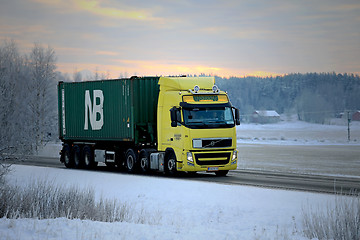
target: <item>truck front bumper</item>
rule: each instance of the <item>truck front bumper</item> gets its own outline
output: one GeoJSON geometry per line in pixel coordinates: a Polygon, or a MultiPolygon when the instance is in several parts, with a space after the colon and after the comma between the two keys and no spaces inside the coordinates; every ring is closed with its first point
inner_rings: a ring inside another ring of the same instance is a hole
{"type": "Polygon", "coordinates": [[[226,150],[220,151],[184,151],[182,155],[182,161],[177,161],[177,171],[186,171],[190,172],[199,171],[211,171],[230,170],[234,170],[237,168],[238,154],[238,150],[226,150]]]}

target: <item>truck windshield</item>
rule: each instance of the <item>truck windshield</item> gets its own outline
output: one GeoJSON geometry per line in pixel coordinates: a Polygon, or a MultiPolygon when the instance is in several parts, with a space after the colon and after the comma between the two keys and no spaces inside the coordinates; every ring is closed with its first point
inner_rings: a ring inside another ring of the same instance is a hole
{"type": "Polygon", "coordinates": [[[193,108],[183,108],[184,126],[191,128],[230,128],[235,126],[232,110],[230,107],[197,107],[193,108]]]}

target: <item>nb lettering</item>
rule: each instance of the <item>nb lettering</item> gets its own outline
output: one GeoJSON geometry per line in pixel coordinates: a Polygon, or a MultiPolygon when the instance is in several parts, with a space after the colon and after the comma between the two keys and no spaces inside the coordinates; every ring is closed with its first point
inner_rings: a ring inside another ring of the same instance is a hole
{"type": "Polygon", "coordinates": [[[88,123],[90,119],[91,130],[101,130],[103,126],[104,122],[103,107],[104,100],[104,96],[102,90],[93,90],[93,103],[91,100],[90,94],[89,90],[85,90],[85,119],[84,130],[88,130],[88,123]]]}

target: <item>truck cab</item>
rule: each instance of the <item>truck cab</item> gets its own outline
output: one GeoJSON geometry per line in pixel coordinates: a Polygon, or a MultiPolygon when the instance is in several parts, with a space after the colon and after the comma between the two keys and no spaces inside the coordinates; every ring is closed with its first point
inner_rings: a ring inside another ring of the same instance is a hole
{"type": "Polygon", "coordinates": [[[215,84],[214,77],[197,77],[193,78],[183,77],[161,77],[159,80],[160,89],[158,101],[157,124],[157,131],[158,151],[165,152],[165,170],[171,174],[180,171],[192,172],[203,171],[214,172],[218,175],[226,175],[229,170],[233,170],[237,168],[236,132],[236,125],[240,125],[239,116],[239,111],[232,106],[229,100],[226,92],[220,90],[215,84]]]}

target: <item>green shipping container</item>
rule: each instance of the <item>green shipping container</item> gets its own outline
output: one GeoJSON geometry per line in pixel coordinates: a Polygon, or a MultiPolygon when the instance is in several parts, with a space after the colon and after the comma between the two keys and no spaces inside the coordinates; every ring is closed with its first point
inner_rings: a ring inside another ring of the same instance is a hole
{"type": "Polygon", "coordinates": [[[59,82],[58,87],[59,133],[60,138],[64,141],[83,141],[87,142],[104,141],[129,141],[138,144],[146,143],[153,144],[156,142],[156,127],[157,105],[159,93],[158,77],[133,77],[129,79],[121,79],[81,82],[59,82]]]}

